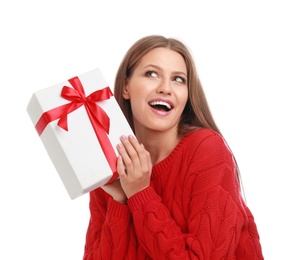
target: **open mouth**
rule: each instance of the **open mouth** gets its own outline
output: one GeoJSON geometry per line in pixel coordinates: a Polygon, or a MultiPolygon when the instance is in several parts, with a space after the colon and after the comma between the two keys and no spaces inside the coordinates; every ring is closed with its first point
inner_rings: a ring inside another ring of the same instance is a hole
{"type": "Polygon", "coordinates": [[[169,111],[173,108],[169,103],[162,101],[152,101],[154,102],[149,102],[149,105],[155,109],[160,111],[164,111],[168,112],[169,111]]]}

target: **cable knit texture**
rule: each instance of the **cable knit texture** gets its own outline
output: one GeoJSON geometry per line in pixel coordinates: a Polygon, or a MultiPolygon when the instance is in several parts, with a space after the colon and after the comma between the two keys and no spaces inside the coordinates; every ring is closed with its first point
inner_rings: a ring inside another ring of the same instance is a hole
{"type": "Polygon", "coordinates": [[[152,259],[201,259],[212,260],[225,259],[229,260],[238,259],[248,260],[263,259],[257,228],[252,214],[244,202],[240,193],[240,189],[235,172],[235,166],[232,155],[222,137],[211,130],[202,129],[188,135],[183,138],[168,157],[154,166],[153,168],[150,186],[131,197],[125,205],[116,202],[100,188],[90,192],[90,208],[91,216],[87,232],[84,256],[83,260],[116,259],[129,259],[133,260],[152,259]]]}

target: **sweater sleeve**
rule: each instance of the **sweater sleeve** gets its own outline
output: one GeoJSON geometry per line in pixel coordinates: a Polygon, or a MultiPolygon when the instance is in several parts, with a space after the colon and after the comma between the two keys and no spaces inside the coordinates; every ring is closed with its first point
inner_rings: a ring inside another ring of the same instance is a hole
{"type": "Polygon", "coordinates": [[[83,260],[119,259],[123,259],[133,253],[129,247],[129,239],[135,232],[131,223],[131,214],[127,205],[121,204],[115,201],[107,194],[100,188],[90,192],[90,202],[89,206],[90,212],[90,219],[86,235],[86,241],[83,260]]]}
{"type": "MultiPolygon", "coordinates": [[[[185,176],[179,176],[179,182],[181,193],[175,192],[174,196],[182,196],[178,203],[183,203],[185,212],[181,212],[187,224],[187,229],[180,228],[175,221],[171,212],[163,202],[161,198],[151,186],[129,198],[128,203],[133,217],[136,234],[141,244],[149,255],[154,259],[234,259],[237,247],[243,227],[247,226],[247,217],[243,206],[238,184],[235,173],[235,167],[231,153],[223,141],[221,137],[215,135],[202,141],[197,148],[186,162],[185,176]]],[[[260,251],[258,242],[252,241],[258,239],[257,235],[253,238],[248,235],[248,239],[251,243],[249,252],[241,252],[243,258],[238,259],[263,259],[260,251]],[[254,255],[258,251],[259,255],[254,255]]]]}

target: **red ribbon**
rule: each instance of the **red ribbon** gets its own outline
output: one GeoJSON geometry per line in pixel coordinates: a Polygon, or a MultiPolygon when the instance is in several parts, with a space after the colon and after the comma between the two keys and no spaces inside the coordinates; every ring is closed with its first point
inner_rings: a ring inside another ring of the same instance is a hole
{"type": "Polygon", "coordinates": [[[67,118],[68,114],[72,112],[77,109],[83,105],[85,106],[87,113],[99,142],[101,147],[113,173],[113,175],[107,183],[114,181],[118,176],[116,169],[116,161],[117,157],[108,137],[110,125],[110,119],[102,108],[96,104],[96,102],[108,99],[113,95],[109,87],[104,88],[96,91],[92,93],[86,97],[84,89],[81,82],[77,76],[68,80],[73,88],[67,86],[63,86],[61,96],[71,102],[45,112],[42,114],[35,127],[40,136],[44,130],[49,123],[59,118],[57,125],[67,131],[68,131],[68,127],[67,118]]]}

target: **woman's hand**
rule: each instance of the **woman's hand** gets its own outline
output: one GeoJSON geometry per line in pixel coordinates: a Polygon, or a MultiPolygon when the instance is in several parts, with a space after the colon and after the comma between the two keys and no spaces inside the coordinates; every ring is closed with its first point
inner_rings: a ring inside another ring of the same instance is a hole
{"type": "Polygon", "coordinates": [[[149,152],[145,149],[143,144],[139,144],[139,143],[135,137],[131,135],[127,136],[129,137],[123,136],[121,138],[121,144],[117,145],[117,148],[120,156],[118,157],[117,166],[117,172],[118,170],[121,185],[128,199],[136,193],[144,189],[150,185],[150,180],[152,169],[152,164],[149,152]]]}

